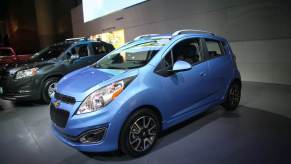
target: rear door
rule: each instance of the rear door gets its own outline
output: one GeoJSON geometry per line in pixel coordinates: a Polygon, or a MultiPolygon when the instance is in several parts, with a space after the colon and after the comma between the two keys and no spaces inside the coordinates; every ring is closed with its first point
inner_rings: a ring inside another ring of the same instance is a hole
{"type": "Polygon", "coordinates": [[[231,80],[233,75],[233,63],[228,50],[227,45],[224,41],[221,41],[216,39],[210,38],[206,38],[205,41],[205,45],[204,45],[206,50],[207,60],[209,64],[209,79],[212,83],[211,88],[212,93],[213,91],[213,99],[221,99],[224,95],[231,80]]]}

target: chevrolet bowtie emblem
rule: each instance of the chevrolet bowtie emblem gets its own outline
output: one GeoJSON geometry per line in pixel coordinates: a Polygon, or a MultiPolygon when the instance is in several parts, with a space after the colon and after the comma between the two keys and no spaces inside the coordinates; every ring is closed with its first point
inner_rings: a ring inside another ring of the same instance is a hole
{"type": "Polygon", "coordinates": [[[53,102],[53,104],[57,109],[60,105],[60,101],[57,101],[53,102]]]}

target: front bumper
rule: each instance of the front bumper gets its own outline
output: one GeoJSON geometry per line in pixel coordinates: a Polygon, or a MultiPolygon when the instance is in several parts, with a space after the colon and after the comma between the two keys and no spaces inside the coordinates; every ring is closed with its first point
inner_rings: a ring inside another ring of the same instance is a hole
{"type": "Polygon", "coordinates": [[[84,131],[81,135],[77,136],[70,136],[59,131],[57,127],[54,125],[52,126],[53,132],[53,134],[61,141],[69,146],[84,152],[106,152],[115,150],[119,147],[116,145],[111,143],[109,138],[107,132],[108,132],[107,125],[102,125],[98,127],[98,125],[95,129],[84,131]],[[102,128],[106,129],[100,138],[100,140],[95,140],[98,142],[90,143],[84,143],[80,142],[80,140],[83,134],[85,134],[93,130],[98,129],[104,129],[102,128]]]}
{"type": "Polygon", "coordinates": [[[108,105],[107,107],[95,112],[84,114],[79,115],[75,115],[75,110],[78,109],[82,102],[77,102],[74,104],[68,104],[61,102],[58,105],[58,107],[51,107],[59,100],[53,99],[50,106],[50,110],[63,110],[68,112],[69,116],[63,120],[62,124],[56,122],[56,120],[51,115],[52,123],[52,127],[54,135],[60,140],[66,144],[77,149],[81,151],[88,152],[104,152],[113,151],[118,149],[119,137],[120,131],[122,127],[124,119],[122,115],[116,117],[120,108],[113,103],[108,105]],[[87,143],[81,142],[81,138],[87,133],[99,129],[104,129],[104,133],[100,137],[95,143],[87,143]]]}
{"type": "Polygon", "coordinates": [[[41,90],[39,89],[40,83],[39,81],[33,78],[26,78],[18,80],[15,80],[13,77],[9,76],[4,77],[2,76],[1,78],[0,85],[2,92],[1,94],[0,92],[0,98],[8,100],[38,100],[40,97],[41,90]]]}

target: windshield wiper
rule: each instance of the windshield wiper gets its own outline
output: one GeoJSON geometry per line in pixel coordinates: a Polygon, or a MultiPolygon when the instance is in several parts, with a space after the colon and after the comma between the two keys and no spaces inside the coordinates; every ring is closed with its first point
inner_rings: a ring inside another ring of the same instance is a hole
{"type": "Polygon", "coordinates": [[[101,68],[101,65],[95,64],[93,65],[92,66],[92,67],[97,68],[101,68]]]}
{"type": "Polygon", "coordinates": [[[125,68],[113,66],[108,66],[104,69],[127,69],[125,68]]]}
{"type": "Polygon", "coordinates": [[[109,65],[107,66],[108,65],[103,66],[96,64],[92,66],[95,68],[104,69],[125,69],[120,67],[110,66],[109,65]]]}
{"type": "Polygon", "coordinates": [[[145,65],[140,65],[138,66],[127,67],[126,69],[132,69],[139,68],[145,65]]]}

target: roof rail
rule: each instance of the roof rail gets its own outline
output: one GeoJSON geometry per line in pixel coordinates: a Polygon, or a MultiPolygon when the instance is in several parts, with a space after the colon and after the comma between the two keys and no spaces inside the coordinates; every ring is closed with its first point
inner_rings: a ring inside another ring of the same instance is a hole
{"type": "Polygon", "coordinates": [[[79,37],[77,38],[69,38],[65,40],[68,41],[76,41],[83,40],[87,40],[87,38],[85,37],[79,37]]]}
{"type": "Polygon", "coordinates": [[[214,33],[207,31],[201,30],[187,29],[183,29],[185,30],[180,30],[173,33],[172,36],[176,36],[181,34],[194,33],[205,34],[216,35],[214,33]]]}
{"type": "Polygon", "coordinates": [[[141,35],[135,38],[134,40],[137,40],[148,37],[158,36],[160,34],[144,34],[146,35],[141,35]]]}

